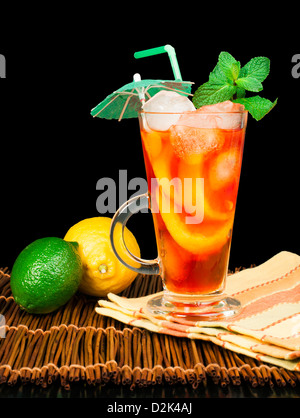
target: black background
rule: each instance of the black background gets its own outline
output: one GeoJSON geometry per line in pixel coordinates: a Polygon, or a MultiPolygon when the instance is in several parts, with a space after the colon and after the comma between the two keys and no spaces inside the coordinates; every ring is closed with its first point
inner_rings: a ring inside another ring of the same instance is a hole
{"type": "MultiPolygon", "coordinates": [[[[90,4],[84,9],[73,4],[65,11],[48,7],[13,11],[1,14],[0,53],[6,56],[8,78],[0,80],[1,168],[0,266],[12,268],[14,260],[23,248],[36,239],[48,236],[62,237],[73,224],[88,217],[99,216],[95,202],[101,192],[96,190],[96,182],[103,177],[112,177],[118,184],[119,170],[128,170],[128,181],[135,177],[145,178],[145,173],[137,118],[120,122],[93,118],[89,112],[111,92],[131,81],[134,73],[139,72],[143,78],[172,79],[173,75],[167,54],[139,60],[133,58],[134,51],[170,44],[175,48],[183,79],[195,82],[193,90],[208,79],[208,74],[213,68],[221,51],[228,51],[243,65],[254,56],[262,55],[271,58],[271,71],[260,94],[273,101],[278,97],[278,105],[259,123],[249,117],[231,253],[230,268],[262,263],[279,251],[286,250],[300,254],[299,231],[299,131],[300,107],[299,102],[300,80],[291,76],[293,54],[300,53],[299,34],[293,12],[263,15],[257,11],[241,10],[238,4],[226,15],[219,9],[205,11],[200,4],[196,12],[195,5],[169,5],[167,13],[153,4],[131,4],[124,11],[117,5],[95,8],[90,4]]],[[[127,223],[139,242],[143,258],[151,258],[157,255],[150,214],[138,214],[127,223]]]]}

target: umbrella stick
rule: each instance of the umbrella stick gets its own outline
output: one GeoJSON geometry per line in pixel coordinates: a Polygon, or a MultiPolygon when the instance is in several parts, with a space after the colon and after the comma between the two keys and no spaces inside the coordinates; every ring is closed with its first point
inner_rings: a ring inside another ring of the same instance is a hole
{"type": "MultiPolygon", "coordinates": [[[[131,97],[132,96],[128,96],[124,106],[121,113],[119,118],[118,121],[122,121],[121,120],[123,116],[127,106],[131,97]]],[[[132,89],[131,94],[133,91],[132,89]]]]}

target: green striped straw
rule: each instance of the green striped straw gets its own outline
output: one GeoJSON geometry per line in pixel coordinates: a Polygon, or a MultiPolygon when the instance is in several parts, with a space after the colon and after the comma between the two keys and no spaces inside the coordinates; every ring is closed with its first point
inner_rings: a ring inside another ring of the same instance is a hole
{"type": "Polygon", "coordinates": [[[175,49],[170,45],[166,45],[164,46],[158,47],[145,50],[137,52],[134,53],[134,58],[138,59],[163,53],[168,53],[168,54],[172,68],[175,80],[179,80],[182,81],[181,73],[179,67],[176,56],[175,49]]]}

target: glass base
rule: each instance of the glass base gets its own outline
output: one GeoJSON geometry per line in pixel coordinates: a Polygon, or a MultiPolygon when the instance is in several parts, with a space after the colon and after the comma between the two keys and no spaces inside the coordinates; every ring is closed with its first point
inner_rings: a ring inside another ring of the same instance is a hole
{"type": "Polygon", "coordinates": [[[217,321],[229,318],[239,313],[242,304],[236,299],[226,296],[225,294],[209,296],[197,296],[177,295],[166,292],[164,293],[149,300],[147,304],[147,308],[150,313],[155,316],[162,316],[171,315],[174,317],[189,319],[193,321],[217,321]]]}

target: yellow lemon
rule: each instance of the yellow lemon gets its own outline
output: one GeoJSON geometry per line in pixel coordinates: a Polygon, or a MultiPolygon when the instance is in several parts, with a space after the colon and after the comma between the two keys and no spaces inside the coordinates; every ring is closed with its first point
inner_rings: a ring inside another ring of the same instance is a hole
{"type": "MultiPolygon", "coordinates": [[[[117,259],[112,249],[109,236],[111,223],[111,218],[105,217],[93,217],[81,221],[71,227],[63,239],[69,241],[75,241],[79,244],[78,251],[83,264],[83,276],[79,288],[80,291],[86,294],[94,296],[105,296],[110,292],[115,293],[119,293],[130,285],[138,274],[125,266],[117,259]]],[[[129,251],[136,256],[140,258],[140,249],[134,236],[125,226],[124,235],[125,242],[129,251]]],[[[124,247],[120,244],[117,249],[122,258],[127,261],[129,257],[125,252],[124,247]]],[[[121,234],[121,228],[116,230],[120,237],[117,241],[122,243],[121,234]]]]}

